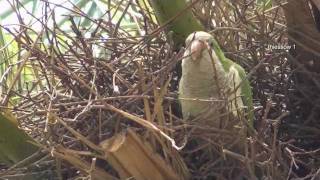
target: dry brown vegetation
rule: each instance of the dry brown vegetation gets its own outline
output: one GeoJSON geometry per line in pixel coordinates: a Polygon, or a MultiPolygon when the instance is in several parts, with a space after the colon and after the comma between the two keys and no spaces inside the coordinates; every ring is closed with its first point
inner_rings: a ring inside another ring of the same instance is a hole
{"type": "MultiPolygon", "coordinates": [[[[35,37],[30,35],[31,29],[22,26],[19,32],[10,31],[19,46],[19,53],[30,52],[29,56],[21,56],[20,63],[33,67],[36,78],[28,90],[21,92],[11,90],[11,95],[20,97],[21,101],[14,105],[13,110],[18,117],[21,128],[28,132],[48,154],[30,165],[24,166],[25,162],[0,172],[0,176],[5,177],[15,176],[21,173],[35,173],[44,179],[54,178],[69,179],[96,177],[118,177],[118,172],[106,160],[104,152],[99,144],[103,141],[130,128],[139,134],[164,161],[183,179],[190,175],[194,179],[211,179],[215,177],[228,180],[228,174],[237,173],[252,179],[259,177],[267,179],[297,179],[301,177],[312,179],[319,177],[319,149],[312,147],[305,149],[298,144],[294,136],[290,136],[290,106],[288,96],[294,91],[287,51],[267,49],[268,45],[277,44],[287,44],[286,27],[283,12],[279,4],[266,11],[256,7],[253,1],[217,1],[209,0],[198,3],[193,9],[195,14],[220,43],[226,55],[240,64],[247,70],[254,91],[255,119],[256,130],[247,138],[244,153],[233,152],[222,142],[211,142],[218,136],[230,136],[236,140],[238,135],[207,127],[197,127],[196,123],[183,121],[180,114],[177,96],[178,75],[175,69],[183,54],[183,49],[175,51],[171,37],[164,32],[165,28],[157,26],[151,18],[151,14],[134,1],[130,4],[141,17],[137,20],[140,30],[132,31],[121,27],[119,23],[111,23],[108,18],[113,14],[108,15],[103,19],[93,19],[76,10],[70,18],[72,30],[68,32],[56,26],[54,15],[49,8],[45,10],[44,16],[39,19],[43,29],[35,37]],[[72,16],[80,16],[89,18],[93,25],[84,30],[77,26],[72,16]],[[205,147],[198,147],[191,142],[200,137],[208,142],[205,147]],[[193,133],[195,128],[203,128],[199,135],[193,133]],[[207,147],[211,148],[213,158],[208,157],[207,147]]],[[[130,13],[123,8],[123,14],[130,13]]],[[[17,72],[16,77],[22,72],[17,72]]]]}

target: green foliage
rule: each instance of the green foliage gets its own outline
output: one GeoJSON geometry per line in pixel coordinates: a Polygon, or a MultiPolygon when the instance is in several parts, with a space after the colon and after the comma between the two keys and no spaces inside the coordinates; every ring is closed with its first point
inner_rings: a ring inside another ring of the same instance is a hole
{"type": "MultiPolygon", "coordinates": [[[[16,72],[19,67],[19,62],[18,57],[22,56],[18,53],[24,54],[24,51],[19,52],[19,49],[17,44],[14,40],[12,36],[9,34],[4,33],[2,27],[0,27],[0,50],[1,48],[0,55],[0,75],[2,83],[1,89],[2,93],[7,91],[9,86],[13,81],[13,80],[17,73],[16,72]]],[[[18,80],[18,82],[14,85],[14,89],[20,92],[29,88],[32,86],[32,82],[36,79],[34,75],[34,73],[35,69],[31,66],[30,62],[27,62],[23,68],[18,80]]],[[[11,97],[17,100],[16,96],[11,97]]]]}
{"type": "Polygon", "coordinates": [[[33,144],[30,143],[33,142],[32,138],[28,136],[25,132],[17,127],[16,124],[2,113],[0,115],[0,161],[8,165],[11,165],[20,161],[31,155],[37,151],[38,147],[33,144]]]}
{"type": "Polygon", "coordinates": [[[12,78],[12,74],[9,72],[12,70],[12,66],[9,65],[12,64],[12,55],[11,51],[17,49],[13,46],[13,43],[9,44],[7,43],[12,41],[12,37],[9,36],[3,33],[2,27],[0,27],[0,50],[1,48],[0,55],[0,75],[2,84],[1,89],[2,91],[6,91],[7,87],[6,85],[9,80],[10,82],[12,78]]]}
{"type": "MultiPolygon", "coordinates": [[[[74,6],[70,7],[71,11],[62,7],[56,6],[56,8],[61,8],[67,11],[62,15],[56,15],[56,19],[59,29],[69,31],[71,31],[70,17],[72,17],[78,29],[83,30],[83,35],[85,36],[90,35],[91,32],[95,27],[97,23],[93,23],[92,20],[101,18],[105,19],[108,18],[108,14],[104,13],[110,10],[111,18],[114,24],[119,24],[119,29],[130,29],[130,33],[137,35],[142,35],[139,31],[139,22],[134,20],[133,15],[139,9],[134,9],[134,6],[129,5],[130,1],[125,0],[120,2],[116,1],[94,0],[96,1],[76,0],[72,0],[71,2],[74,6]],[[129,7],[127,11],[125,7],[129,7]]],[[[16,41],[14,41],[14,36],[3,29],[3,25],[0,28],[0,75],[2,83],[1,91],[6,92],[12,81],[17,74],[17,70],[20,65],[21,58],[26,52],[25,50],[21,50],[16,41]]],[[[28,91],[35,91],[39,90],[40,86],[34,86],[35,83],[39,84],[39,77],[36,76],[39,65],[35,64],[28,60],[25,64],[18,78],[13,87],[13,91],[21,92],[28,91]]],[[[41,10],[44,3],[37,0],[24,0],[19,2],[18,7],[21,11],[20,15],[12,8],[5,9],[0,15],[0,19],[11,19],[15,16],[21,16],[26,10],[32,15],[28,15],[22,19],[26,19],[31,18],[32,22],[36,20],[31,16],[37,17],[37,15],[41,10]]],[[[60,44],[59,51],[63,52],[68,43],[71,38],[62,33],[55,33],[60,44]]],[[[41,30],[33,25],[30,20],[29,24],[25,23],[32,29],[26,29],[26,33],[33,38],[33,37],[37,37],[37,33],[41,30]]],[[[45,46],[40,46],[44,51],[48,51],[46,45],[49,45],[49,38],[53,36],[50,31],[47,36],[42,36],[45,46]]],[[[14,95],[10,97],[10,102],[14,104],[19,101],[20,97],[14,95]]],[[[96,51],[105,51],[103,48],[96,51]]],[[[74,36],[71,32],[69,35],[74,36]]],[[[55,6],[55,3],[50,5],[55,6]]],[[[51,47],[56,50],[56,47],[51,47]]]]}
{"type": "Polygon", "coordinates": [[[259,9],[263,11],[271,8],[272,6],[272,0],[256,0],[256,5],[257,3],[258,9],[259,9]]]}

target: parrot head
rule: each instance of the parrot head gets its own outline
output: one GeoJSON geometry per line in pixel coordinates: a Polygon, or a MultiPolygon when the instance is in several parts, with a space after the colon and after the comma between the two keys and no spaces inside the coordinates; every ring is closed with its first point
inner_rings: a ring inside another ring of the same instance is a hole
{"type": "Polygon", "coordinates": [[[214,59],[218,59],[215,53],[216,51],[217,53],[219,47],[217,43],[212,35],[206,32],[201,31],[197,31],[190,34],[187,38],[185,42],[186,46],[187,50],[186,48],[187,53],[186,54],[190,56],[192,61],[196,62],[202,59],[203,53],[210,53],[213,57],[214,59]]]}

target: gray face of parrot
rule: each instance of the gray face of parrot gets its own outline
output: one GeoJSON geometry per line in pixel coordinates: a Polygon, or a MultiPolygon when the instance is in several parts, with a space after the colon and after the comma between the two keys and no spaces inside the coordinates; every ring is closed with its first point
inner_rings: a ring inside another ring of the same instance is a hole
{"type": "Polygon", "coordinates": [[[193,62],[200,63],[198,62],[204,59],[208,60],[210,59],[216,61],[214,60],[218,60],[218,59],[215,52],[213,50],[213,37],[209,33],[203,32],[196,32],[189,35],[185,43],[187,48],[185,54],[191,56],[190,60],[191,59],[193,62]],[[210,58],[205,58],[208,57],[210,58]]]}
{"type": "Polygon", "coordinates": [[[200,60],[202,56],[202,52],[205,50],[208,50],[209,46],[208,48],[207,40],[199,37],[199,33],[195,32],[197,33],[192,33],[186,40],[186,44],[188,53],[191,55],[191,59],[194,61],[200,60]]]}
{"type": "Polygon", "coordinates": [[[204,79],[208,81],[208,78],[212,79],[213,76],[225,74],[222,64],[216,53],[214,49],[214,39],[212,35],[205,32],[199,31],[191,34],[187,37],[186,42],[186,50],[184,54],[184,58],[182,62],[182,72],[183,76],[194,76],[200,80],[204,79]]]}
{"type": "Polygon", "coordinates": [[[202,53],[204,50],[208,49],[208,46],[206,42],[199,40],[194,40],[191,42],[190,49],[191,59],[194,61],[196,61],[200,59],[201,59],[202,53]]]}

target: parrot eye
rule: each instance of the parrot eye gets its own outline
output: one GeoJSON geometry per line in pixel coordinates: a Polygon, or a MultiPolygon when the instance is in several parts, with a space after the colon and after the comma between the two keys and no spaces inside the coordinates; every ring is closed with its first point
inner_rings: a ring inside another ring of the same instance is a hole
{"type": "Polygon", "coordinates": [[[209,41],[208,44],[211,48],[212,47],[214,46],[214,43],[211,41],[209,41]]]}

